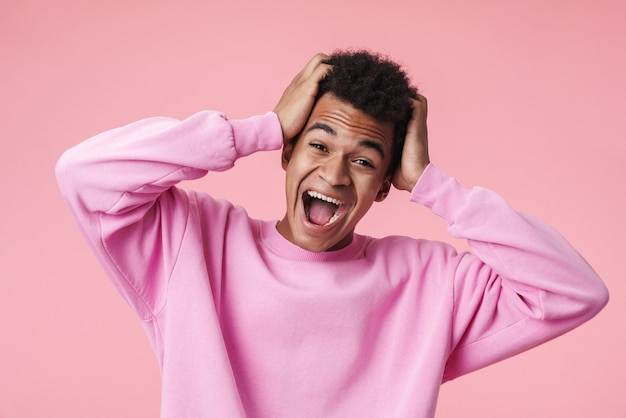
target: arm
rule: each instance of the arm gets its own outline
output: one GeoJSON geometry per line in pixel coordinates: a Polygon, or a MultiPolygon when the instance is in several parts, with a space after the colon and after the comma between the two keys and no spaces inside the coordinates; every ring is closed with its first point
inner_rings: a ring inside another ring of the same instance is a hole
{"type": "Polygon", "coordinates": [[[409,126],[401,167],[394,177],[395,186],[411,191],[411,200],[424,205],[445,220],[451,236],[467,239],[472,253],[460,256],[451,271],[454,293],[454,313],[451,340],[451,351],[443,380],[448,380],[521,352],[566,332],[593,317],[608,301],[607,289],[595,272],[565,239],[549,226],[538,220],[515,212],[495,193],[482,188],[466,189],[429,163],[426,128],[426,101],[421,97],[415,105],[413,119],[409,126]]]}
{"type": "Polygon", "coordinates": [[[294,79],[285,91],[273,112],[245,120],[228,121],[222,113],[206,111],[198,113],[183,121],[167,118],[150,118],[102,133],[67,151],[61,158],[56,169],[61,190],[72,208],[78,208],[90,212],[125,212],[129,206],[139,206],[154,200],[157,196],[182,180],[196,179],[211,171],[221,171],[231,168],[236,159],[260,150],[278,149],[283,139],[287,141],[296,135],[304,125],[313,106],[319,83],[330,67],[321,61],[327,56],[318,53],[294,79]]]}
{"type": "MultiPolygon", "coordinates": [[[[223,171],[232,167],[236,159],[257,151],[277,149],[282,143],[297,134],[306,121],[317,93],[317,84],[330,66],[320,63],[326,56],[318,53],[288,87],[273,112],[243,120],[228,120],[222,113],[206,111],[200,112],[183,121],[169,118],[150,118],[99,134],[65,152],[57,164],[56,173],[61,191],[84,235],[118,290],[142,318],[148,318],[163,305],[168,281],[188,225],[192,196],[175,187],[179,182],[203,177],[208,171],[223,171]]],[[[211,207],[210,223],[218,222],[224,211],[211,207]]]]}
{"type": "Polygon", "coordinates": [[[118,290],[141,317],[146,318],[162,305],[167,283],[185,233],[190,207],[188,195],[174,186],[181,181],[198,178],[210,171],[222,171],[231,167],[236,159],[256,151],[280,148],[283,136],[276,115],[272,113],[243,120],[228,121],[221,113],[202,111],[183,121],[167,118],[150,118],[102,133],[65,152],[57,164],[56,173],[61,191],[78,225],[118,290]]]}

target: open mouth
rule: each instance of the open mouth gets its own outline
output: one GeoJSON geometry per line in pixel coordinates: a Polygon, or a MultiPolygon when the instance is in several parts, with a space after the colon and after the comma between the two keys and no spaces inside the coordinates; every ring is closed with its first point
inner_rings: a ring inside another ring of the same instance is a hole
{"type": "Polygon", "coordinates": [[[342,211],[341,209],[345,206],[344,202],[338,200],[324,195],[318,192],[312,191],[308,191],[303,194],[303,200],[305,212],[308,220],[312,223],[319,226],[326,226],[335,222],[341,215],[342,211]]]}

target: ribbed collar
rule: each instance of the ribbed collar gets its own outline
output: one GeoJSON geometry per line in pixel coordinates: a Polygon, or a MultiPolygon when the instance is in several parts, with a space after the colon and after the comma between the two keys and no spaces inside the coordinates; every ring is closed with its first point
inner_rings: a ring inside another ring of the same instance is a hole
{"type": "Polygon", "coordinates": [[[276,229],[277,221],[261,221],[260,233],[261,237],[261,244],[268,250],[282,258],[299,261],[343,261],[355,259],[362,257],[364,247],[366,240],[364,236],[354,234],[352,242],[347,246],[339,250],[315,253],[308,251],[292,243],[281,235],[276,229]]]}

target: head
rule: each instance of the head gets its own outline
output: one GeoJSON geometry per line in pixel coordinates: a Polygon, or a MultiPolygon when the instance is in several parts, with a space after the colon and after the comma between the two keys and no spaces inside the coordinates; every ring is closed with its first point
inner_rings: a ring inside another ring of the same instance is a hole
{"type": "Polygon", "coordinates": [[[375,201],[383,201],[391,185],[391,177],[400,160],[407,125],[412,113],[411,98],[417,95],[416,89],[410,86],[406,75],[398,65],[377,55],[362,51],[333,53],[327,61],[332,67],[320,84],[316,102],[302,132],[283,148],[283,167],[286,171],[287,214],[278,224],[278,231],[289,240],[307,250],[317,252],[343,248],[351,242],[356,225],[375,201]]]}
{"type": "Polygon", "coordinates": [[[390,174],[395,171],[401,158],[407,126],[412,114],[411,98],[417,98],[417,89],[411,85],[407,75],[398,64],[381,55],[362,50],[360,51],[336,51],[325,62],[332,65],[332,69],[320,83],[317,99],[329,93],[341,100],[346,102],[373,118],[383,123],[390,122],[393,126],[393,136],[392,157],[388,170],[390,174]]]}

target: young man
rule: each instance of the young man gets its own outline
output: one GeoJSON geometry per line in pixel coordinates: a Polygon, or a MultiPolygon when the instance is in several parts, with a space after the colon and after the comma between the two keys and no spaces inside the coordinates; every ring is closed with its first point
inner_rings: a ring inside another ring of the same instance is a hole
{"type": "Polygon", "coordinates": [[[358,52],[315,56],[290,84],[273,112],[243,120],[229,120],[220,113],[204,111],[182,121],[164,118],[147,119],[97,135],[65,153],[56,167],[61,190],[87,239],[119,291],[142,320],[162,371],[162,417],[433,417],[441,383],[513,355],[562,334],[594,316],[607,302],[608,292],[594,271],[560,235],[538,220],[516,213],[493,192],[479,188],[468,190],[430,164],[427,148],[426,100],[415,91],[397,65],[370,53],[358,52]],[[251,220],[243,209],[201,193],[176,188],[179,182],[230,168],[238,157],[281,147],[286,179],[287,211],[280,221],[251,220]],[[459,254],[446,244],[403,237],[372,238],[354,233],[355,227],[374,202],[383,200],[392,186],[410,192],[410,201],[424,205],[448,222],[450,234],[467,239],[473,253],[459,254]]]}

